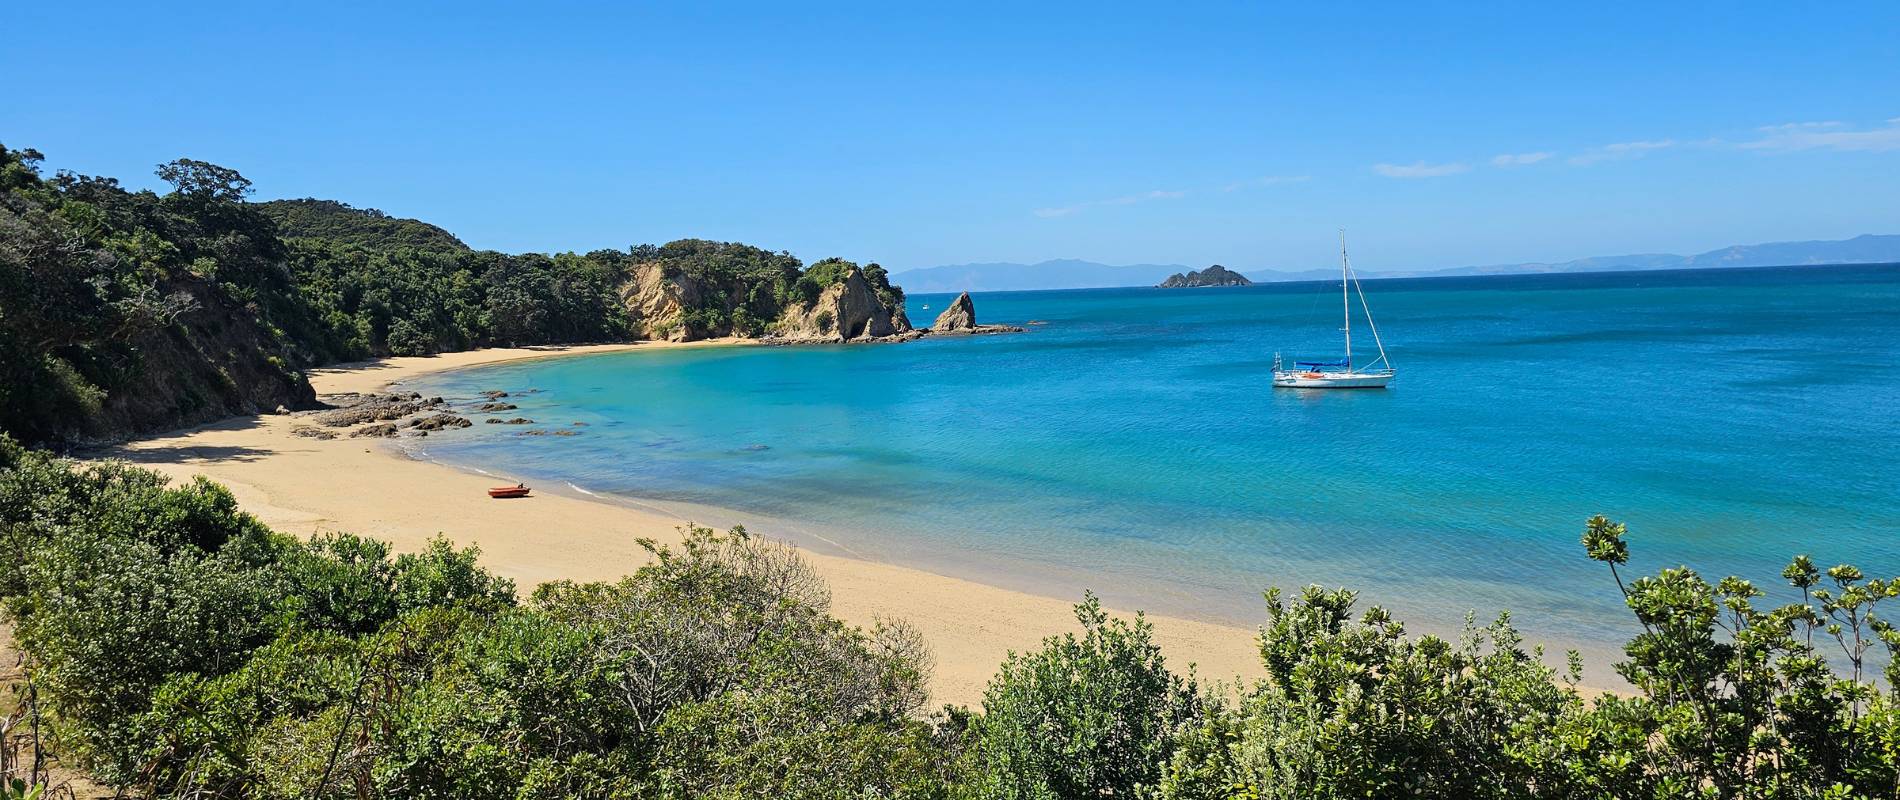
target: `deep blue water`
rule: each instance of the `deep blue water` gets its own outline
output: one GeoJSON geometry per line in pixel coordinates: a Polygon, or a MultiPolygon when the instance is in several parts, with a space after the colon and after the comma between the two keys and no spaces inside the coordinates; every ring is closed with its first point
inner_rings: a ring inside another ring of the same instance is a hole
{"type": "MultiPolygon", "coordinates": [[[[418,441],[427,457],[659,505],[712,525],[739,522],[768,535],[1068,598],[1090,587],[1114,604],[1252,625],[1262,618],[1258,593],[1269,585],[1345,584],[1429,631],[1508,608],[1531,638],[1600,655],[1629,634],[1628,614],[1605,571],[1584,557],[1578,539],[1585,518],[1601,512],[1630,524],[1633,570],[1683,564],[1771,584],[1793,553],[1892,576],[1900,567],[1900,266],[1869,266],[1368,281],[1365,287],[1399,376],[1389,391],[1308,392],[1270,388],[1272,357],[1334,357],[1339,345],[1336,282],[1192,290],[1125,289],[977,294],[981,322],[1047,321],[1022,335],[929,339],[901,345],[683,350],[552,359],[438,375],[417,388],[455,398],[500,388],[543,428],[587,422],[578,437],[514,436],[516,427],[489,425],[418,441]]],[[[910,317],[927,325],[949,296],[912,296],[910,317]]]]}

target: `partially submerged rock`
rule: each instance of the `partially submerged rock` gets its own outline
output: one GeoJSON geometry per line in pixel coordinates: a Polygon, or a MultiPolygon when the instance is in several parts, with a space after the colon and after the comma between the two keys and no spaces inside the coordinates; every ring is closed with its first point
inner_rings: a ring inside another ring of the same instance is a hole
{"type": "Polygon", "coordinates": [[[518,406],[508,403],[492,402],[483,403],[475,407],[473,411],[486,413],[512,410],[516,410],[518,406]]]}
{"type": "Polygon", "coordinates": [[[466,428],[472,425],[471,421],[465,418],[451,414],[438,414],[433,416],[421,418],[410,421],[408,427],[420,431],[440,430],[450,428],[466,428]]]}
{"type": "Polygon", "coordinates": [[[505,424],[512,425],[533,424],[533,420],[521,417],[517,417],[505,420],[497,417],[485,420],[486,424],[505,424]]]}
{"type": "Polygon", "coordinates": [[[362,427],[350,432],[350,438],[391,438],[397,436],[400,432],[399,426],[392,422],[383,422],[362,427]]]}
{"type": "Polygon", "coordinates": [[[311,420],[324,427],[343,428],[366,423],[400,419],[440,405],[442,401],[439,397],[425,398],[414,392],[405,394],[372,393],[368,394],[350,393],[324,396],[319,399],[333,408],[310,414],[311,420]]]}

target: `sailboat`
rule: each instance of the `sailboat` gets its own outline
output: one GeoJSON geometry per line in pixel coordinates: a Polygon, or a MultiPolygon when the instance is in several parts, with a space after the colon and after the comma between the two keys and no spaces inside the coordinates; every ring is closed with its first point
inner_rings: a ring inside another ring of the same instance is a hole
{"type": "Polygon", "coordinates": [[[1385,388],[1396,374],[1387,357],[1360,283],[1351,267],[1342,230],[1340,235],[1342,276],[1342,307],[1344,319],[1344,357],[1336,361],[1296,361],[1294,370],[1284,369],[1280,354],[1276,353],[1273,366],[1272,381],[1276,388],[1323,389],[1364,388],[1385,388]],[[1372,362],[1356,367],[1353,362],[1351,322],[1351,298],[1356,293],[1379,354],[1372,362]]]}

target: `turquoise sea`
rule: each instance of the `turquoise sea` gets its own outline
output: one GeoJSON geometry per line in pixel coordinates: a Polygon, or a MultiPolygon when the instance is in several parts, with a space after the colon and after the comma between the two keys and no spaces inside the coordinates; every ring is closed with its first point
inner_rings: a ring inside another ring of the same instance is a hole
{"type": "MultiPolygon", "coordinates": [[[[1366,290],[1399,377],[1389,391],[1274,391],[1267,375],[1274,356],[1331,358],[1339,350],[1337,282],[1187,290],[1123,289],[977,294],[980,322],[1042,323],[1019,335],[928,339],[900,345],[714,348],[560,358],[440,374],[412,387],[462,400],[499,388],[542,428],[573,427],[577,436],[517,436],[517,426],[487,425],[409,443],[418,456],[660,508],[714,525],[739,524],[802,544],[1071,599],[1090,588],[1114,605],[1253,626],[1264,618],[1259,593],[1269,585],[1342,584],[1395,611],[1416,630],[1442,631],[1507,608],[1532,640],[1585,650],[1596,676],[1633,625],[1608,575],[1577,543],[1585,518],[1601,512],[1630,524],[1633,570],[1688,564],[1712,576],[1739,574],[1771,586],[1792,554],[1859,564],[1874,576],[1900,573],[1900,265],[1367,281],[1366,290]]],[[[951,297],[910,297],[910,318],[926,324],[951,297]]]]}

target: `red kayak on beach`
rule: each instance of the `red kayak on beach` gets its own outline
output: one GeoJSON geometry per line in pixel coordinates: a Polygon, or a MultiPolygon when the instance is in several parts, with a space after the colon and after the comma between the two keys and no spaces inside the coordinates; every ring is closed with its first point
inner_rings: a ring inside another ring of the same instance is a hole
{"type": "Polygon", "coordinates": [[[529,495],[530,489],[521,483],[513,486],[488,488],[487,492],[490,497],[499,499],[524,497],[529,495]]]}

